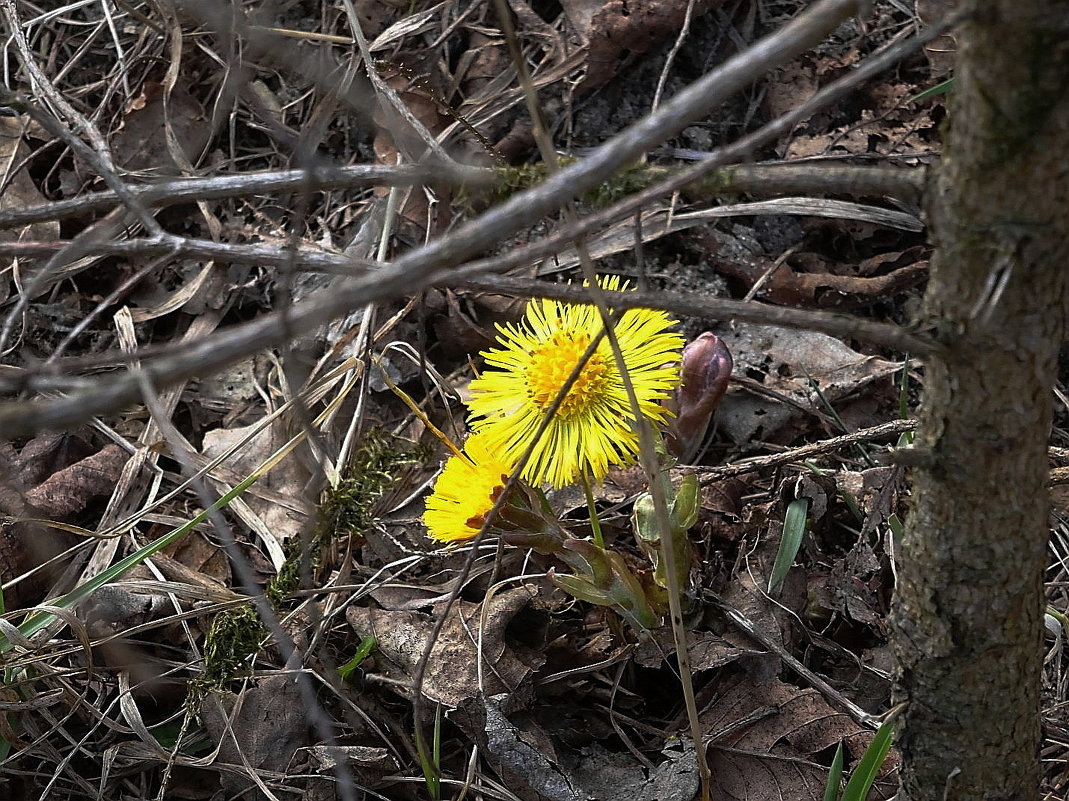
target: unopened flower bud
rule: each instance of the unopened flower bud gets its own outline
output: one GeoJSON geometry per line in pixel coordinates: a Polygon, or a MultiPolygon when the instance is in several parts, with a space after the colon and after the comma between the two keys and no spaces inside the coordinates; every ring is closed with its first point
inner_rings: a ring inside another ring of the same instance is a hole
{"type": "Polygon", "coordinates": [[[726,391],[733,367],[733,359],[725,343],[713,333],[705,332],[685,347],[682,355],[681,384],[676,393],[676,416],[669,430],[668,441],[669,450],[684,464],[693,459],[700,447],[717,404],[726,391]]]}

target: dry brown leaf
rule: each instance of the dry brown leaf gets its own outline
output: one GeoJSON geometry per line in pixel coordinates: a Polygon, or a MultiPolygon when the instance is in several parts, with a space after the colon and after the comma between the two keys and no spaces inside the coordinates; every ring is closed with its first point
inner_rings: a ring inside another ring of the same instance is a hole
{"type": "MultiPolygon", "coordinates": [[[[26,123],[22,119],[0,116],[0,184],[4,187],[0,195],[0,211],[14,211],[44,204],[46,201],[29,175],[26,158],[31,152],[22,139],[26,123]]],[[[59,237],[60,227],[56,220],[31,224],[17,229],[0,230],[0,242],[35,241],[52,241],[59,237]]],[[[6,300],[9,294],[10,264],[4,264],[0,279],[0,302],[6,300]]]]}
{"type": "Polygon", "coordinates": [[[775,80],[767,82],[763,99],[763,104],[768,119],[776,119],[793,110],[812,98],[820,88],[818,77],[810,59],[804,57],[785,66],[775,80]]]}
{"type": "MultiPolygon", "coordinates": [[[[114,490],[127,458],[125,452],[116,445],[109,445],[97,452],[85,455],[86,444],[76,437],[44,434],[30,441],[18,455],[11,446],[5,444],[0,460],[0,512],[19,518],[35,518],[64,522],[83,510],[93,500],[109,496],[114,490]]],[[[74,543],[73,536],[55,528],[28,522],[4,527],[0,532],[0,581],[6,582],[43,563],[74,543]]],[[[17,584],[4,591],[7,608],[17,608],[33,601],[49,588],[49,577],[39,575],[31,582],[17,584]]]]}
{"type": "Polygon", "coordinates": [[[710,751],[710,762],[716,797],[735,801],[780,801],[822,798],[828,770],[814,761],[819,755],[830,761],[830,752],[840,742],[845,742],[849,754],[857,759],[872,736],[846,715],[833,709],[816,690],[798,688],[775,679],[756,683],[745,675],[736,675],[721,684],[717,699],[702,716],[703,729],[714,736],[710,751]]]}
{"type": "Polygon", "coordinates": [[[741,524],[744,505],[741,497],[751,489],[746,481],[735,478],[728,478],[701,487],[698,529],[703,539],[710,536],[721,542],[737,542],[745,533],[741,524]]]}
{"type": "MultiPolygon", "coordinates": [[[[460,86],[463,103],[460,113],[467,114],[465,107],[477,107],[500,96],[500,84],[503,77],[515,72],[511,65],[506,43],[501,37],[476,29],[468,31],[468,48],[460,57],[453,80],[460,86]]],[[[511,121],[508,115],[501,114],[480,124],[478,129],[490,142],[498,142],[508,133],[510,125],[515,125],[517,121],[511,121]]],[[[482,146],[464,138],[469,150],[462,158],[478,163],[489,163],[490,155],[484,152],[482,146]]],[[[529,122],[525,118],[523,123],[529,127],[529,122]]],[[[501,154],[507,159],[510,154],[501,154]]]]}
{"type": "MultiPolygon", "coordinates": [[[[521,587],[495,596],[489,602],[485,626],[480,623],[483,605],[460,601],[455,604],[432,650],[422,692],[429,699],[453,710],[479,694],[515,693],[522,688],[533,671],[545,661],[543,656],[506,640],[506,630],[510,622],[527,604],[531,596],[530,590],[521,587]],[[480,686],[480,664],[483,682],[480,686]]],[[[359,636],[375,636],[377,650],[384,658],[378,666],[384,674],[409,684],[434,626],[434,617],[418,613],[350,607],[346,611],[346,619],[359,636]]]]}
{"type": "MultiPolygon", "coordinates": [[[[224,587],[228,586],[231,578],[230,563],[225,550],[198,531],[193,531],[180,538],[165,549],[165,561],[172,561],[189,570],[209,584],[214,583],[224,587]]],[[[161,561],[158,554],[154,559],[157,563],[161,561]]],[[[166,574],[168,568],[164,567],[163,570],[166,574]]],[[[173,577],[177,580],[185,577],[173,577]]]]}
{"type": "Polygon", "coordinates": [[[187,161],[196,162],[208,140],[211,130],[204,108],[190,93],[178,87],[171,92],[169,102],[164,104],[164,85],[147,80],[141,93],[131,104],[121,126],[112,139],[112,153],[116,166],[131,172],[138,172],[148,176],[180,175],[182,166],[175,163],[167,143],[166,128],[170,128],[187,161]]]}
{"type": "Polygon", "coordinates": [[[432,323],[439,344],[445,354],[453,358],[464,358],[493,346],[494,342],[493,329],[478,324],[466,310],[461,307],[458,293],[451,289],[445,288],[437,291],[444,307],[444,313],[435,316],[432,323]]]}
{"type": "MultiPolygon", "coordinates": [[[[814,383],[829,402],[833,403],[900,369],[900,364],[857,353],[839,340],[821,333],[791,330],[770,326],[738,324],[731,330],[720,333],[735,359],[735,375],[746,375],[760,382],[764,389],[785,397],[804,408],[816,410],[820,407],[809,382],[814,383]]],[[[718,428],[737,443],[769,438],[798,411],[798,407],[779,401],[746,393],[729,391],[718,407],[718,428]]]]}
{"type": "Polygon", "coordinates": [[[166,595],[133,592],[120,584],[109,584],[96,590],[78,611],[79,616],[86,621],[88,634],[93,639],[109,637],[118,634],[156,618],[170,607],[166,595]]]}
{"type": "MultiPolygon", "coordinates": [[[[607,0],[595,8],[588,0],[570,0],[561,3],[580,36],[589,41],[587,73],[581,86],[582,91],[589,91],[603,85],[616,75],[623,59],[628,55],[646,53],[665,38],[678,33],[685,18],[687,3],[670,0],[607,0]]],[[[697,17],[712,8],[722,4],[724,0],[696,0],[692,14],[697,17]]]]}
{"type": "MultiPolygon", "coordinates": [[[[631,799],[635,801],[691,801],[698,789],[698,775],[693,745],[672,743],[662,750],[663,761],[648,772],[630,754],[611,750],[594,741],[578,749],[565,743],[561,737],[553,737],[534,715],[518,712],[507,716],[502,704],[509,704],[513,699],[500,695],[473,699],[454,717],[507,785],[511,793],[524,801],[579,801],[583,799],[631,799]]],[[[560,733],[561,722],[567,713],[543,708],[546,715],[555,720],[551,728],[560,733]]]]}
{"type": "MultiPolygon", "coordinates": [[[[201,717],[212,741],[219,745],[218,762],[284,774],[293,763],[298,751],[311,744],[304,700],[293,674],[279,673],[258,679],[240,693],[226,695],[210,694],[201,711],[201,717]]],[[[253,781],[240,770],[218,772],[227,797],[234,797],[253,788],[253,781]]]]}
{"type": "MultiPolygon", "coordinates": [[[[758,656],[764,653],[755,648],[742,645],[708,631],[693,631],[688,634],[688,656],[691,669],[695,671],[703,671],[722,667],[736,661],[744,656],[758,656]]],[[[634,663],[645,668],[656,668],[664,664],[666,659],[675,653],[674,636],[669,628],[662,628],[650,633],[649,637],[642,642],[634,652],[634,663]]]]}
{"type": "MultiPolygon", "coordinates": [[[[950,33],[946,33],[925,45],[925,53],[928,58],[933,79],[940,79],[950,74],[953,68],[957,46],[955,36],[950,33]]],[[[926,26],[943,21],[953,12],[957,4],[954,0],[916,0],[916,13],[920,21],[926,26]]]]}
{"type": "Polygon", "coordinates": [[[899,508],[899,492],[902,488],[901,469],[892,467],[877,467],[858,472],[843,471],[836,473],[835,480],[841,492],[849,493],[855,500],[866,517],[863,534],[873,529],[875,525],[884,521],[899,508]]]}
{"type": "Polygon", "coordinates": [[[372,789],[394,783],[382,778],[398,771],[399,767],[395,758],[386,748],[380,747],[348,745],[316,745],[309,750],[316,771],[325,776],[334,776],[339,769],[350,772],[359,786],[372,789]]]}
{"type": "MultiPolygon", "coordinates": [[[[272,550],[272,560],[280,565],[281,544],[290,538],[298,535],[307,518],[308,512],[307,499],[301,494],[309,475],[297,459],[290,455],[272,468],[251,491],[245,493],[231,505],[231,509],[261,536],[266,546],[272,550]],[[258,491],[269,496],[260,498],[258,491]]],[[[203,441],[203,455],[208,459],[213,459],[238,445],[237,451],[222,464],[240,480],[250,474],[287,440],[277,423],[254,435],[247,443],[239,445],[258,424],[240,427],[214,429],[205,433],[203,441]]],[[[232,390],[238,394],[242,389],[235,385],[232,390]]]]}
{"type": "MultiPolygon", "coordinates": [[[[937,119],[933,119],[929,105],[908,102],[920,89],[915,84],[898,81],[879,81],[868,86],[848,103],[819,113],[808,121],[797,126],[780,147],[784,159],[847,154],[872,154],[889,155],[901,153],[932,152],[938,149],[937,119]]],[[[860,59],[860,53],[854,48],[836,59],[826,55],[804,56],[784,68],[777,79],[768,83],[763,100],[763,109],[771,120],[793,110],[809,99],[822,87],[841,77],[860,59]]]]}
{"type": "Polygon", "coordinates": [[[783,153],[785,159],[844,154],[878,154],[888,156],[900,153],[934,153],[938,151],[939,143],[937,120],[932,118],[932,109],[929,105],[908,103],[909,98],[916,94],[917,87],[909,84],[880,84],[870,89],[857,118],[846,124],[840,124],[830,130],[819,130],[808,134],[803,132],[813,129],[802,126],[797,134],[788,143],[783,153]]]}
{"type": "Polygon", "coordinates": [[[125,452],[117,445],[108,445],[99,451],[51,475],[45,480],[25,493],[25,501],[41,515],[53,519],[63,520],[83,509],[91,499],[109,496],[114,489],[127,458],[125,452]]]}
{"type": "Polygon", "coordinates": [[[397,2],[397,0],[354,0],[354,6],[356,10],[365,36],[371,41],[377,40],[382,33],[389,28],[393,20],[402,15],[404,10],[409,8],[408,3],[397,2]]]}
{"type": "Polygon", "coordinates": [[[12,464],[19,483],[25,488],[36,486],[50,476],[89,456],[93,452],[91,446],[78,436],[66,433],[44,432],[37,435],[23,446],[17,455],[12,455],[12,464]]]}

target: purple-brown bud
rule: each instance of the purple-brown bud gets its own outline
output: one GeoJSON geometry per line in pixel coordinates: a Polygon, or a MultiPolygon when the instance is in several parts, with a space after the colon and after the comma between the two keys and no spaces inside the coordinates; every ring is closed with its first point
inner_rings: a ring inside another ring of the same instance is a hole
{"type": "Polygon", "coordinates": [[[701,445],[718,402],[726,391],[733,367],[733,359],[725,343],[713,333],[705,332],[685,347],[682,354],[681,384],[676,393],[676,416],[669,429],[667,440],[669,451],[684,464],[693,459],[701,445]]]}

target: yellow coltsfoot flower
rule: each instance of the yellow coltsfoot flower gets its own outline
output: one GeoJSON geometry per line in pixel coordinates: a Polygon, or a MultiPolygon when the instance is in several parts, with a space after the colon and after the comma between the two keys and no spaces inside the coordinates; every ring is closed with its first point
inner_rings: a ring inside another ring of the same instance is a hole
{"type": "MultiPolygon", "coordinates": [[[[530,300],[520,325],[498,325],[500,347],[482,354],[490,368],[472,382],[469,406],[473,427],[498,457],[515,464],[530,444],[538,427],[588,347],[603,332],[599,311],[592,305],[564,303],[547,299],[530,300]]],[[[603,336],[537,443],[521,475],[532,484],[546,483],[559,488],[575,482],[584,474],[594,482],[603,478],[610,466],[632,463],[638,450],[636,423],[621,374],[607,339],[603,336]]],[[[618,315],[614,324],[627,372],[634,387],[642,416],[657,424],[669,414],[661,404],[679,383],[679,360],[684,338],[670,329],[677,322],[661,311],[633,308],[618,315]]],[[[629,285],[616,276],[598,280],[605,290],[627,290],[629,285]]]]}
{"type": "Polygon", "coordinates": [[[428,497],[423,519],[430,537],[440,542],[459,543],[473,539],[484,526],[487,516],[506,485],[513,466],[493,453],[488,446],[487,437],[470,436],[465,444],[463,456],[454,455],[447,461],[435,484],[432,494],[428,497]]]}

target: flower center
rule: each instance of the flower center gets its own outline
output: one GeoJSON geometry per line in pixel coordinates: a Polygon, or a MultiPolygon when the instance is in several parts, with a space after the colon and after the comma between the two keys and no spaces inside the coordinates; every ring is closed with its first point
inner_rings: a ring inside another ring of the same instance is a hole
{"type": "MultiPolygon", "coordinates": [[[[563,331],[556,331],[546,342],[533,352],[526,376],[528,395],[539,411],[545,412],[553,403],[588,347],[591,340],[588,334],[563,331]]],[[[603,396],[608,380],[608,367],[604,354],[595,352],[586,363],[557,411],[557,416],[564,420],[569,420],[584,413],[603,396]]]]}

